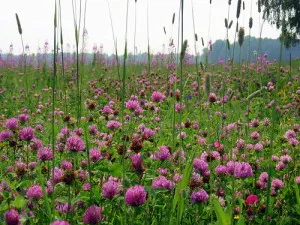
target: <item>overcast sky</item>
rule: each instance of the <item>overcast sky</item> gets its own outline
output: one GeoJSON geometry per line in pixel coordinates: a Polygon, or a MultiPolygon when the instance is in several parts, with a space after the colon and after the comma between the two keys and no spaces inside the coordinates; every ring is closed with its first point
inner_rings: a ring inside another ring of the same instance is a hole
{"type": "MultiPolygon", "coordinates": [[[[28,44],[31,52],[36,52],[39,47],[43,48],[45,41],[49,42],[51,49],[53,44],[53,28],[54,0],[0,0],[1,4],[0,19],[0,48],[4,54],[9,51],[9,45],[13,44],[15,53],[21,53],[21,43],[17,28],[15,13],[19,14],[23,31],[23,35],[24,45],[28,44]]],[[[226,34],[224,23],[224,19],[227,18],[228,8],[228,0],[212,0],[211,11],[210,33],[209,28],[210,6],[208,0],[184,0],[184,38],[193,46],[192,8],[190,3],[193,1],[194,7],[196,34],[197,32],[199,38],[203,37],[206,43],[210,38],[213,42],[218,39],[224,39],[226,34]]],[[[180,0],[149,0],[149,19],[150,41],[151,52],[161,52],[165,43],[167,47],[171,35],[172,19],[173,12],[177,13],[173,30],[174,43],[177,44],[178,14],[180,0]],[[166,28],[167,35],[164,34],[163,29],[164,25],[166,28]]],[[[86,49],[91,52],[94,44],[98,46],[103,45],[103,51],[110,54],[114,49],[107,0],[87,0],[87,7],[86,28],[88,32],[86,49]]],[[[123,52],[125,35],[126,7],[127,0],[109,0],[115,33],[117,40],[119,52],[123,52]]],[[[137,0],[137,27],[136,44],[138,52],[142,52],[147,51],[147,0],[137,0]]],[[[72,0],[61,0],[62,8],[62,17],[64,44],[70,44],[72,50],[75,42],[74,31],[72,5],[72,0]]],[[[248,25],[250,15],[251,1],[253,9],[252,11],[253,23],[252,35],[259,37],[259,15],[257,12],[257,0],[245,0],[246,10],[241,12],[240,21],[240,26],[244,26],[247,36],[249,32],[248,25]]],[[[135,0],[129,0],[128,37],[128,51],[133,52],[135,5],[135,0]]],[[[279,35],[279,31],[265,22],[263,26],[262,37],[277,38],[279,35]]],[[[232,0],[232,4],[230,10],[230,19],[234,20],[234,24],[229,32],[231,42],[233,42],[236,17],[237,0],[232,0]]],[[[199,42],[198,52],[202,50],[199,42]]]]}

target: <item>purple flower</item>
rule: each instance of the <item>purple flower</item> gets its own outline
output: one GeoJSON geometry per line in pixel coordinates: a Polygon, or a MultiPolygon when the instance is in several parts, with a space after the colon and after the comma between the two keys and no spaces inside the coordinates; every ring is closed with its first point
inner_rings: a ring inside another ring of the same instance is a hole
{"type": "Polygon", "coordinates": [[[251,133],[251,139],[254,139],[255,140],[259,138],[260,136],[260,134],[256,131],[255,131],[251,133]]]}
{"type": "Polygon", "coordinates": [[[170,157],[171,156],[169,148],[166,146],[161,146],[159,147],[160,151],[159,152],[155,152],[154,155],[153,159],[158,160],[168,160],[170,157]]]}
{"type": "Polygon", "coordinates": [[[120,189],[121,185],[118,179],[116,178],[110,177],[108,181],[107,182],[103,184],[102,189],[102,195],[104,198],[108,198],[110,199],[112,198],[120,192],[120,189]]]}
{"type": "Polygon", "coordinates": [[[195,190],[193,193],[192,193],[190,198],[192,203],[195,203],[204,202],[208,200],[209,196],[205,190],[204,189],[200,189],[200,190],[196,192],[195,190]]]}
{"type": "Polygon", "coordinates": [[[156,134],[156,132],[149,128],[145,128],[142,132],[142,135],[144,139],[148,139],[154,135],[156,134]]]}
{"type": "Polygon", "coordinates": [[[185,107],[184,103],[179,104],[181,103],[176,103],[175,107],[175,111],[178,112],[182,111],[186,108],[185,107]]]}
{"type": "Polygon", "coordinates": [[[26,114],[21,114],[17,116],[19,117],[17,118],[22,122],[20,123],[24,123],[29,120],[29,116],[26,114]]]}
{"type": "Polygon", "coordinates": [[[234,176],[237,178],[241,178],[252,177],[253,175],[252,169],[250,164],[246,162],[236,162],[235,165],[234,172],[234,176]]]}
{"type": "Polygon", "coordinates": [[[85,212],[83,218],[83,222],[86,224],[92,225],[100,223],[102,219],[101,208],[95,205],[91,205],[85,212]]]}
{"type": "Polygon", "coordinates": [[[125,197],[125,201],[127,205],[134,206],[139,206],[145,203],[147,196],[147,194],[143,186],[139,185],[135,185],[135,186],[129,188],[126,192],[125,197]]]}
{"type": "Polygon", "coordinates": [[[6,128],[10,130],[16,130],[18,127],[18,120],[15,118],[9,118],[11,119],[7,119],[6,122],[6,128]]]}
{"type": "Polygon", "coordinates": [[[214,93],[210,93],[208,99],[209,102],[216,102],[217,98],[216,94],[214,93]]]}
{"type": "MultiPolygon", "coordinates": [[[[64,171],[62,169],[55,167],[54,170],[54,177],[52,177],[52,182],[53,180],[54,184],[62,182],[64,174],[64,171]]],[[[51,171],[51,177],[53,173],[51,171]]]]}
{"type": "Polygon", "coordinates": [[[292,157],[288,155],[284,155],[280,157],[280,160],[284,163],[290,163],[288,162],[292,161],[292,157]]]}
{"type": "Polygon", "coordinates": [[[34,185],[32,186],[27,190],[26,195],[27,198],[37,200],[43,197],[42,187],[38,185],[34,185]]]}
{"type": "Polygon", "coordinates": [[[82,189],[85,191],[89,192],[91,189],[91,187],[89,183],[86,183],[82,185],[82,189]]]}
{"type": "Polygon", "coordinates": [[[132,168],[134,171],[138,171],[139,172],[144,171],[144,169],[141,157],[139,153],[137,154],[135,154],[130,157],[131,159],[132,164],[132,168]]]}
{"type": "Polygon", "coordinates": [[[297,176],[295,179],[296,184],[300,184],[300,176],[297,176]]]}
{"type": "Polygon", "coordinates": [[[58,202],[56,205],[56,210],[61,213],[65,213],[69,212],[74,211],[74,206],[72,204],[70,205],[67,203],[62,203],[58,202]]]}
{"type": "Polygon", "coordinates": [[[172,190],[174,186],[174,182],[171,182],[173,181],[167,179],[167,178],[163,176],[159,176],[159,177],[154,179],[152,184],[152,188],[155,189],[161,188],[164,189],[172,190]]]}
{"type": "Polygon", "coordinates": [[[152,97],[152,101],[157,102],[162,102],[165,98],[165,94],[164,96],[161,92],[157,91],[154,91],[152,94],[151,99],[152,97]]]}
{"type": "Polygon", "coordinates": [[[17,225],[19,224],[19,220],[20,216],[17,210],[13,209],[6,211],[4,217],[5,220],[7,225],[17,225]]]}
{"type": "Polygon", "coordinates": [[[104,106],[103,110],[102,108],[102,113],[107,114],[111,114],[115,112],[109,107],[111,106],[104,106]]]}
{"type": "Polygon", "coordinates": [[[72,170],[73,166],[71,162],[67,161],[62,161],[61,163],[61,167],[65,170],[72,170]]]}
{"type": "Polygon", "coordinates": [[[254,150],[261,151],[263,148],[263,144],[260,142],[256,143],[254,146],[254,150]]]}
{"type": "Polygon", "coordinates": [[[39,139],[35,138],[34,137],[31,141],[30,146],[31,149],[35,150],[39,149],[43,147],[42,143],[39,139]]]}
{"type": "Polygon", "coordinates": [[[285,134],[284,136],[287,140],[292,138],[296,138],[296,133],[292,130],[288,130],[285,134]]]}
{"type": "Polygon", "coordinates": [[[31,141],[34,137],[34,130],[30,127],[26,127],[22,129],[19,134],[21,140],[27,141],[31,141]]]}
{"type": "Polygon", "coordinates": [[[71,225],[66,221],[61,220],[57,220],[55,221],[50,225],[71,225]]]}
{"type": "Polygon", "coordinates": [[[227,172],[227,167],[224,165],[218,165],[215,169],[217,175],[225,175],[227,172]]]}
{"type": "Polygon", "coordinates": [[[278,179],[274,179],[271,184],[272,188],[277,189],[285,187],[284,186],[284,182],[283,184],[282,180],[278,179]]]}
{"type": "Polygon", "coordinates": [[[41,147],[43,148],[40,148],[37,154],[37,158],[42,161],[49,161],[53,159],[53,153],[51,149],[46,147],[41,147]]]}
{"type": "Polygon", "coordinates": [[[203,160],[199,159],[200,158],[195,158],[193,162],[193,166],[195,169],[200,171],[203,172],[207,170],[208,170],[208,163],[203,160]]]}
{"type": "Polygon", "coordinates": [[[96,125],[93,125],[89,126],[88,130],[89,128],[89,133],[92,135],[96,135],[98,132],[97,126],[96,125]]]}
{"type": "Polygon", "coordinates": [[[109,120],[111,121],[108,121],[106,125],[108,129],[112,129],[113,130],[119,128],[121,125],[121,123],[117,121],[113,120],[109,120]]]}
{"type": "Polygon", "coordinates": [[[136,100],[128,100],[130,101],[126,102],[125,103],[126,108],[132,111],[134,111],[139,108],[140,108],[140,105],[138,101],[136,100]]]}
{"type": "Polygon", "coordinates": [[[93,148],[93,150],[92,148],[89,152],[90,159],[92,162],[96,162],[100,160],[102,158],[101,153],[98,149],[93,148]]]}
{"type": "Polygon", "coordinates": [[[289,139],[288,140],[290,145],[292,145],[294,147],[298,145],[299,143],[299,141],[295,138],[291,138],[289,139]]]}
{"type": "Polygon", "coordinates": [[[2,131],[0,134],[0,142],[2,142],[8,140],[12,135],[13,134],[9,131],[2,131]]]}
{"type": "Polygon", "coordinates": [[[76,136],[71,136],[67,139],[66,148],[69,150],[75,152],[79,151],[83,151],[85,149],[85,145],[83,141],[80,137],[76,136]]]}

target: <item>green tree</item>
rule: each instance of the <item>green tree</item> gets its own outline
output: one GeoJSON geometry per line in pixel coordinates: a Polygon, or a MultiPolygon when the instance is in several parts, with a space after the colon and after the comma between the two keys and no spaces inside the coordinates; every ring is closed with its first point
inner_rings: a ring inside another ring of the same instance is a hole
{"type": "Polygon", "coordinates": [[[275,24],[277,28],[282,30],[282,34],[280,39],[281,39],[286,47],[289,47],[299,41],[300,33],[300,0],[258,0],[259,4],[264,5],[264,16],[271,24],[275,24]]]}

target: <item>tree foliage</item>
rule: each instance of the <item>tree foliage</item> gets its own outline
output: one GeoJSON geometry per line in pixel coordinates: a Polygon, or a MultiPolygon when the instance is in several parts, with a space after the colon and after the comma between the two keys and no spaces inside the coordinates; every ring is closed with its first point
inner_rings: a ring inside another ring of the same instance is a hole
{"type": "Polygon", "coordinates": [[[275,24],[278,29],[282,28],[282,33],[281,40],[283,40],[286,47],[293,45],[299,40],[300,34],[300,0],[261,0],[261,5],[264,6],[263,14],[265,19],[272,23],[270,24],[275,24]]]}

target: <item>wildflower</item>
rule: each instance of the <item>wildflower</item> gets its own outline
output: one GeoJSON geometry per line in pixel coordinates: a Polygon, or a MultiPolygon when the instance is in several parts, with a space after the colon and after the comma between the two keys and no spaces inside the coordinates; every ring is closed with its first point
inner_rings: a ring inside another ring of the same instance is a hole
{"type": "Polygon", "coordinates": [[[200,158],[195,158],[193,162],[193,165],[194,169],[198,170],[202,172],[206,171],[207,169],[208,171],[208,163],[203,160],[199,159],[200,158]]]}
{"type": "Polygon", "coordinates": [[[66,144],[66,148],[71,151],[75,152],[82,151],[85,149],[85,145],[83,141],[80,137],[76,136],[70,136],[67,140],[66,144]]]}
{"type": "Polygon", "coordinates": [[[277,171],[283,170],[286,166],[281,160],[276,166],[276,170],[279,170],[277,171]]]}
{"type": "Polygon", "coordinates": [[[21,123],[24,123],[28,121],[29,120],[29,116],[26,114],[21,114],[17,116],[19,117],[18,118],[21,123]]]}
{"type": "Polygon", "coordinates": [[[21,140],[27,141],[31,141],[34,137],[34,132],[32,128],[30,127],[26,127],[22,129],[19,134],[21,140]]]}
{"type": "Polygon", "coordinates": [[[142,134],[143,138],[147,140],[148,139],[154,135],[156,134],[156,132],[149,128],[144,128],[144,131],[143,129],[142,134]]]}
{"type": "Polygon", "coordinates": [[[296,138],[296,134],[293,130],[289,130],[285,133],[284,137],[288,140],[289,139],[296,138]]]}
{"type": "Polygon", "coordinates": [[[89,128],[89,133],[92,135],[97,135],[98,134],[98,130],[96,125],[93,125],[89,126],[88,130],[89,128]]]}
{"type": "Polygon", "coordinates": [[[41,147],[43,148],[40,148],[37,154],[37,158],[42,161],[49,161],[53,159],[53,153],[51,149],[46,147],[41,147]]]}
{"type": "Polygon", "coordinates": [[[292,161],[292,157],[288,155],[285,155],[280,157],[280,161],[284,163],[290,163],[288,162],[292,161]]]}
{"type": "Polygon", "coordinates": [[[117,178],[110,177],[108,181],[107,182],[103,184],[102,189],[102,195],[104,198],[108,198],[110,199],[112,198],[120,192],[120,190],[121,184],[117,178]]]}
{"type": "Polygon", "coordinates": [[[257,195],[249,195],[245,201],[245,204],[251,205],[256,204],[259,200],[257,195]]]}
{"type": "Polygon", "coordinates": [[[67,203],[62,203],[58,202],[56,206],[56,210],[61,213],[65,213],[69,212],[74,211],[74,205],[70,204],[70,205],[67,203]]]}
{"type": "Polygon", "coordinates": [[[143,172],[145,170],[143,165],[142,160],[139,153],[137,154],[135,154],[130,157],[132,162],[132,169],[135,171],[139,172],[143,172]]]}
{"type": "Polygon", "coordinates": [[[215,102],[216,102],[217,98],[216,94],[214,93],[210,93],[208,99],[208,101],[212,103],[215,102]]]}
{"type": "Polygon", "coordinates": [[[125,197],[125,201],[127,205],[134,206],[139,206],[144,204],[146,200],[147,196],[147,194],[143,186],[139,185],[135,185],[135,186],[129,188],[126,192],[125,197]]]}
{"type": "Polygon", "coordinates": [[[11,119],[7,119],[6,122],[6,128],[10,130],[16,130],[18,127],[18,120],[15,118],[9,118],[11,119]]]}
{"type": "Polygon", "coordinates": [[[104,106],[103,110],[102,108],[102,113],[107,114],[113,114],[114,113],[113,109],[110,108],[110,106],[104,106]]]}
{"type": "Polygon", "coordinates": [[[83,221],[85,224],[94,225],[98,224],[100,223],[102,219],[101,208],[95,205],[92,205],[86,210],[83,217],[83,221]]]}
{"type": "Polygon", "coordinates": [[[180,174],[176,173],[173,177],[174,182],[177,183],[181,181],[183,177],[183,174],[180,174]]]}
{"type": "Polygon", "coordinates": [[[205,190],[203,189],[198,190],[200,191],[195,192],[195,191],[192,193],[190,198],[192,203],[206,202],[208,200],[209,196],[205,190]]]}
{"type": "Polygon", "coordinates": [[[97,149],[94,148],[90,150],[89,153],[90,160],[93,162],[95,162],[99,161],[102,157],[101,152],[97,149]]]}
{"type": "Polygon", "coordinates": [[[237,162],[235,165],[234,172],[234,176],[237,178],[241,178],[252,177],[253,175],[252,169],[249,163],[243,162],[237,162]]]}
{"type": "Polygon", "coordinates": [[[185,138],[186,140],[187,134],[185,132],[181,131],[180,134],[178,134],[177,138],[180,139],[184,140],[185,138]]]}
{"type": "Polygon", "coordinates": [[[279,189],[284,187],[284,182],[283,184],[282,180],[278,179],[274,179],[271,184],[271,187],[275,189],[279,189]]]}
{"type": "Polygon", "coordinates": [[[175,111],[178,112],[182,111],[186,108],[185,107],[184,103],[176,103],[175,107],[175,111]]]}
{"type": "Polygon", "coordinates": [[[52,182],[53,180],[54,184],[62,182],[64,174],[64,171],[61,169],[57,167],[55,167],[53,172],[54,173],[51,172],[51,177],[52,175],[53,174],[54,176],[51,180],[52,182]]]}
{"type": "Polygon", "coordinates": [[[35,138],[34,137],[31,141],[30,146],[31,149],[35,150],[39,149],[43,147],[42,143],[39,139],[35,138]]]}
{"type": "Polygon", "coordinates": [[[215,169],[216,174],[219,175],[225,175],[227,172],[227,167],[224,165],[218,165],[215,169]]]}
{"type": "Polygon", "coordinates": [[[9,131],[2,131],[0,134],[0,142],[2,142],[8,140],[12,135],[13,134],[9,131]]]}
{"type": "Polygon", "coordinates": [[[125,103],[126,108],[132,111],[134,111],[139,108],[140,108],[140,105],[138,101],[136,100],[130,100],[126,102],[125,103]]]}
{"type": "Polygon", "coordinates": [[[169,180],[165,177],[163,176],[159,176],[159,177],[154,179],[152,183],[152,188],[154,189],[161,188],[165,189],[172,190],[174,186],[174,182],[173,182],[169,180]]]}
{"type": "Polygon", "coordinates": [[[106,125],[108,129],[112,129],[113,130],[119,128],[121,125],[121,123],[117,121],[113,120],[109,120],[111,121],[108,121],[106,125]]]}
{"type": "Polygon", "coordinates": [[[164,96],[161,92],[157,91],[154,91],[152,94],[151,99],[152,97],[152,101],[157,102],[162,102],[165,98],[165,94],[164,96]]]}
{"type": "Polygon", "coordinates": [[[255,140],[259,138],[260,136],[260,134],[256,131],[255,131],[251,133],[251,139],[254,139],[255,140]]]}
{"type": "Polygon", "coordinates": [[[260,142],[259,142],[255,144],[253,148],[255,149],[253,150],[261,151],[263,148],[263,144],[260,142]]]}
{"type": "Polygon", "coordinates": [[[88,193],[91,189],[91,187],[89,183],[86,183],[82,185],[82,189],[85,191],[88,191],[88,193]]]}
{"type": "Polygon", "coordinates": [[[164,176],[168,174],[168,170],[163,168],[159,168],[157,171],[159,174],[164,176]]]}
{"type": "Polygon", "coordinates": [[[19,222],[20,216],[17,210],[13,209],[6,211],[4,217],[5,220],[7,225],[19,225],[19,222]]]}
{"type": "Polygon", "coordinates": [[[61,167],[65,170],[72,170],[73,165],[72,164],[71,162],[67,161],[62,161],[61,163],[61,167]]]}
{"type": "Polygon", "coordinates": [[[32,186],[27,190],[26,195],[27,198],[37,200],[43,197],[42,187],[38,185],[34,185],[32,186]]]}
{"type": "Polygon", "coordinates": [[[154,157],[153,158],[157,160],[157,159],[160,160],[168,160],[170,157],[171,156],[169,148],[166,146],[161,146],[159,147],[160,151],[159,152],[155,152],[154,155],[154,157]]]}
{"type": "Polygon", "coordinates": [[[55,221],[50,225],[71,225],[66,221],[61,220],[57,220],[55,221]]]}

